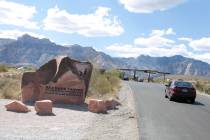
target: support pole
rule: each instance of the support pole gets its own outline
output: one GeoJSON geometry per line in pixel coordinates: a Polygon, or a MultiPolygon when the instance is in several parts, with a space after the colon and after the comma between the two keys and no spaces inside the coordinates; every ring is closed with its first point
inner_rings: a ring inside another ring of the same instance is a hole
{"type": "Polygon", "coordinates": [[[150,82],[150,73],[149,71],[148,82],[150,82]]]}
{"type": "Polygon", "coordinates": [[[165,82],[165,72],[164,74],[164,84],[165,82]]]}
{"type": "Polygon", "coordinates": [[[135,82],[136,78],[136,70],[134,70],[134,78],[133,76],[135,82]]]}

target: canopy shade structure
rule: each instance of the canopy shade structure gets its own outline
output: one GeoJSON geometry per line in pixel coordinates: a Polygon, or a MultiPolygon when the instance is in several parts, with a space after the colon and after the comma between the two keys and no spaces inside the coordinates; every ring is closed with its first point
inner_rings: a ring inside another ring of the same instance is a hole
{"type": "Polygon", "coordinates": [[[135,81],[136,77],[136,72],[138,71],[150,74],[148,76],[148,82],[150,82],[150,75],[153,74],[163,74],[164,76],[164,83],[165,81],[165,75],[167,74],[171,74],[168,72],[163,72],[155,70],[151,70],[137,69],[122,68],[118,68],[118,70],[125,71],[133,71],[133,75],[134,73],[133,78],[135,81]]]}

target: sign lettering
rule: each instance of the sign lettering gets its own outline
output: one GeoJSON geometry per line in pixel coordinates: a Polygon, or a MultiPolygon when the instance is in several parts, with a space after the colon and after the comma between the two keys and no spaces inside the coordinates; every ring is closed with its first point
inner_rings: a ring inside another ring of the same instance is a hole
{"type": "Polygon", "coordinates": [[[83,94],[83,89],[76,89],[70,88],[58,87],[46,86],[46,94],[51,94],[65,96],[82,96],[83,94]]]}

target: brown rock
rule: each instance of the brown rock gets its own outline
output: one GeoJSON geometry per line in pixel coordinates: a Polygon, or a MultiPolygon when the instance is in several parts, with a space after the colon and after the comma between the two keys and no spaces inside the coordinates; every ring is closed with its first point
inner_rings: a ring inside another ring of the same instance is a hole
{"type": "Polygon", "coordinates": [[[25,113],[30,111],[30,109],[23,103],[19,101],[12,101],[12,102],[6,105],[5,106],[6,110],[8,111],[21,112],[25,113]]]}
{"type": "Polygon", "coordinates": [[[116,106],[118,106],[122,104],[118,101],[114,99],[112,99],[113,104],[116,106]]]}
{"type": "Polygon", "coordinates": [[[33,88],[33,83],[30,83],[23,88],[22,89],[21,93],[22,91],[22,98],[21,96],[22,102],[26,102],[31,101],[31,100],[33,97],[33,90],[34,86],[33,88]]]}
{"type": "Polygon", "coordinates": [[[42,115],[52,115],[53,113],[52,114],[52,109],[53,105],[51,100],[42,100],[40,101],[36,101],[35,104],[35,109],[37,113],[37,114],[42,115]]]}
{"type": "Polygon", "coordinates": [[[121,105],[120,102],[119,102],[114,99],[108,99],[110,100],[106,100],[105,102],[107,109],[115,109],[117,107],[115,106],[121,105]]]}
{"type": "Polygon", "coordinates": [[[104,101],[103,100],[91,99],[89,100],[88,109],[89,111],[95,113],[106,113],[107,111],[106,105],[104,101]]]}
{"type": "Polygon", "coordinates": [[[54,102],[79,104],[84,103],[86,95],[89,85],[89,83],[92,71],[92,64],[88,62],[82,62],[75,60],[71,59],[68,57],[63,56],[59,56],[54,59],[50,60],[49,62],[42,66],[35,72],[27,72],[23,74],[21,87],[22,91],[22,100],[23,102],[32,101],[36,101],[46,99],[52,100],[54,102]]]}

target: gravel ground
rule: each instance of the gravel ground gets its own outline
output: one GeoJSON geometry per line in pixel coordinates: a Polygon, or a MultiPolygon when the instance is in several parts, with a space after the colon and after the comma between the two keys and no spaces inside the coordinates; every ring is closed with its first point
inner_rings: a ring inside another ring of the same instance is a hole
{"type": "Polygon", "coordinates": [[[122,86],[121,90],[119,93],[119,98],[123,106],[119,106],[117,110],[111,110],[105,115],[97,114],[95,115],[93,120],[95,120],[91,123],[91,127],[89,129],[89,133],[85,137],[89,140],[122,140],[139,140],[138,128],[135,107],[134,103],[133,94],[129,86],[125,83],[123,83],[122,86]]]}
{"type": "Polygon", "coordinates": [[[130,89],[128,85],[122,82],[122,88],[119,94],[119,98],[122,102],[122,106],[115,110],[108,111],[108,114],[97,114],[88,112],[86,104],[80,106],[76,105],[57,105],[53,108],[54,116],[42,116],[36,115],[36,112],[34,111],[34,107],[29,105],[29,107],[32,111],[28,113],[20,113],[10,112],[5,110],[4,105],[12,101],[11,100],[0,99],[0,139],[9,140],[38,140],[36,139],[43,140],[98,140],[96,139],[105,140],[114,139],[121,140],[139,140],[137,122],[133,101],[133,97],[130,89]]]}

